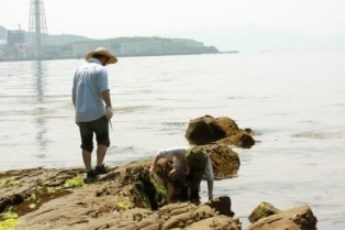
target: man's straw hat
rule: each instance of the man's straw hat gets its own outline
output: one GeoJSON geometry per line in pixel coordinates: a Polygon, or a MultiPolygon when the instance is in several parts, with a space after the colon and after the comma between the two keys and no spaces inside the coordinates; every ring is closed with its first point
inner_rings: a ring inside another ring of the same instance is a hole
{"type": "Polygon", "coordinates": [[[109,52],[109,50],[103,47],[100,47],[96,48],[96,49],[92,51],[87,54],[86,53],[85,59],[88,60],[93,57],[93,55],[97,54],[105,56],[109,58],[109,62],[108,60],[107,64],[115,64],[117,62],[117,58],[109,52]]]}

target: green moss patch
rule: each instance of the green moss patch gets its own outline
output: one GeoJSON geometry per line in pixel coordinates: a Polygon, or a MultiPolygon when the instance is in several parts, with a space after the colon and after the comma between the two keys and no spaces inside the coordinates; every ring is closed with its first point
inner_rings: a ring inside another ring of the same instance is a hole
{"type": "Polygon", "coordinates": [[[16,213],[16,215],[20,216],[38,209],[41,205],[53,199],[54,199],[67,195],[71,193],[71,191],[65,190],[58,190],[54,188],[50,187],[41,186],[37,186],[26,199],[25,199],[19,204],[8,207],[5,211],[0,214],[0,221],[4,221],[8,219],[14,219],[12,218],[8,218],[9,212],[10,211],[14,213],[16,213]]]}
{"type": "Polygon", "coordinates": [[[76,177],[66,180],[65,185],[63,186],[71,188],[74,187],[83,187],[85,184],[84,179],[81,175],[77,175],[76,177]]]}
{"type": "Polygon", "coordinates": [[[118,202],[117,204],[116,202],[116,209],[119,210],[124,210],[122,211],[134,208],[134,205],[129,203],[122,202],[118,202]]]}
{"type": "Polygon", "coordinates": [[[17,219],[6,219],[8,220],[0,221],[0,230],[10,230],[14,229],[14,228],[19,222],[19,220],[17,219]]]}
{"type": "Polygon", "coordinates": [[[9,178],[4,178],[0,179],[0,188],[7,187],[20,184],[20,180],[17,180],[11,177],[9,178]]]}
{"type": "Polygon", "coordinates": [[[6,211],[6,212],[1,213],[1,217],[2,221],[0,221],[0,230],[9,230],[14,229],[15,226],[19,223],[18,218],[18,214],[14,212],[10,211],[6,211]]]}

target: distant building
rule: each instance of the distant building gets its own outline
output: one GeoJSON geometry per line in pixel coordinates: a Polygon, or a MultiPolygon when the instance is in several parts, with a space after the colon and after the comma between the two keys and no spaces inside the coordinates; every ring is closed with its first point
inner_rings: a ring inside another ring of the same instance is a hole
{"type": "Polygon", "coordinates": [[[141,56],[164,55],[193,54],[212,53],[218,53],[218,50],[214,47],[210,47],[204,46],[202,42],[200,42],[188,39],[172,39],[153,37],[154,38],[136,37],[131,38],[121,38],[106,40],[91,41],[85,42],[76,43],[72,44],[72,55],[79,58],[83,57],[87,53],[97,47],[102,46],[108,48],[112,52],[119,56],[141,56]]]}
{"type": "Polygon", "coordinates": [[[25,31],[21,30],[8,30],[7,33],[7,45],[10,47],[15,47],[17,45],[23,45],[25,42],[25,31]]]}
{"type": "Polygon", "coordinates": [[[19,29],[17,30],[8,30],[7,32],[7,36],[6,41],[7,45],[1,49],[1,57],[12,60],[21,59],[25,58],[24,57],[25,41],[25,31],[19,29]]]}

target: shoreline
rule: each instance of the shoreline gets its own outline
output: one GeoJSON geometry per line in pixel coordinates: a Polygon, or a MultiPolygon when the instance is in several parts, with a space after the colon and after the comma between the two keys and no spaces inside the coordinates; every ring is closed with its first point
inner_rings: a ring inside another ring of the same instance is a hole
{"type": "MultiPolygon", "coordinates": [[[[257,230],[269,229],[267,223],[278,217],[279,223],[285,226],[299,225],[294,222],[308,223],[308,228],[301,226],[297,229],[314,229],[309,227],[317,224],[309,206],[303,206],[285,211],[273,212],[271,207],[252,212],[254,223],[244,227],[235,213],[231,209],[231,197],[216,197],[211,201],[202,203],[198,205],[189,202],[175,203],[167,203],[154,210],[143,201],[143,194],[137,193],[135,187],[138,182],[137,178],[138,174],[148,169],[150,161],[143,162],[135,162],[112,168],[109,173],[101,177],[93,183],[89,184],[82,183],[85,175],[84,169],[80,168],[58,169],[37,168],[21,170],[10,170],[5,173],[0,172],[0,189],[1,193],[0,204],[1,212],[0,227],[6,224],[12,224],[9,229],[53,229],[57,228],[80,229],[96,229],[107,226],[111,229],[170,229],[174,227],[183,226],[193,230],[199,230],[201,225],[205,229],[214,229],[214,222],[218,227],[222,226],[226,229],[244,229],[257,230]],[[300,216],[298,220],[292,216],[300,216]],[[262,229],[263,223],[266,227],[262,229]],[[7,203],[7,207],[3,206],[7,203]]],[[[167,167],[167,162],[160,162],[161,170],[167,167]]]]}

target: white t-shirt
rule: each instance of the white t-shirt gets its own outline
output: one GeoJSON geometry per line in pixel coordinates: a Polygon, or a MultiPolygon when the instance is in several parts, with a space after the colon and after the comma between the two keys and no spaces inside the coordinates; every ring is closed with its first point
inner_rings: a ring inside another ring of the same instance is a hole
{"type": "Polygon", "coordinates": [[[86,122],[95,120],[101,117],[105,114],[105,108],[101,94],[103,91],[109,90],[108,81],[108,76],[107,71],[104,66],[102,66],[98,59],[92,58],[88,60],[88,62],[77,69],[75,73],[74,78],[72,92],[72,99],[76,110],[76,114],[75,118],[76,122],[86,122]]]}

